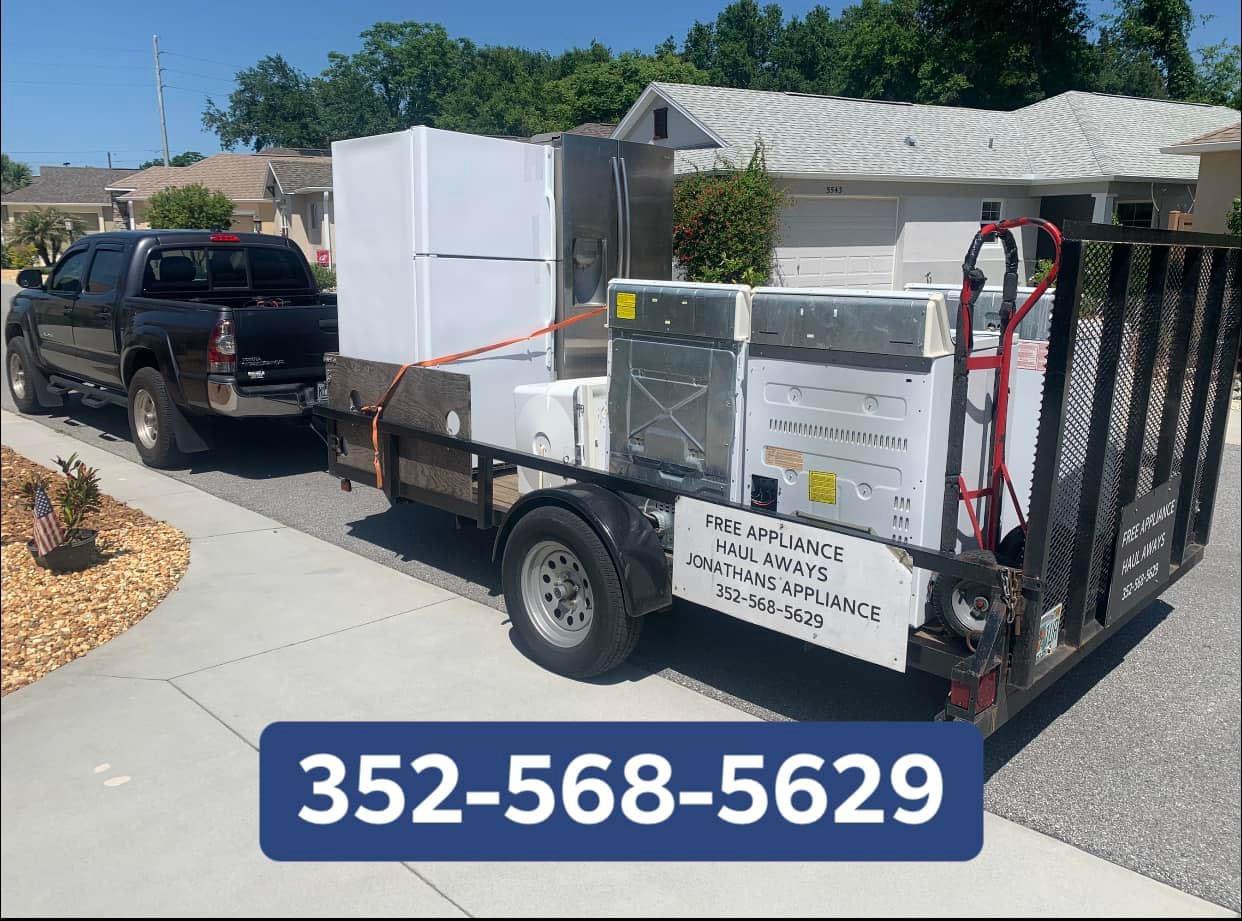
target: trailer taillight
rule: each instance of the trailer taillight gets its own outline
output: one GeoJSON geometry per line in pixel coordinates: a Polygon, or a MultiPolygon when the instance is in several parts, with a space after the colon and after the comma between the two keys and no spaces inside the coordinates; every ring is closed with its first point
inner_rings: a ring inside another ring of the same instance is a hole
{"type": "Polygon", "coordinates": [[[219,373],[230,374],[234,372],[236,367],[236,342],[231,319],[219,319],[215,325],[209,338],[208,347],[208,373],[219,373]]]}
{"type": "MultiPolygon", "coordinates": [[[[987,710],[995,704],[997,694],[999,667],[982,676],[978,682],[974,714],[987,710]]],[[[951,706],[970,712],[971,683],[957,680],[951,682],[949,699],[951,706]]]]}

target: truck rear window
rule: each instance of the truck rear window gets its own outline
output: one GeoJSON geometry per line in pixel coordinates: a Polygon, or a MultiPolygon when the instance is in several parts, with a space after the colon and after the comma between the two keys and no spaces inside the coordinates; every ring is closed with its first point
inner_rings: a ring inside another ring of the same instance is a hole
{"type": "Polygon", "coordinates": [[[232,247],[213,246],[167,248],[154,251],[148,259],[144,274],[143,293],[148,295],[175,294],[199,294],[212,291],[249,290],[265,291],[278,290],[301,290],[312,287],[299,256],[295,251],[273,247],[232,247]]]}

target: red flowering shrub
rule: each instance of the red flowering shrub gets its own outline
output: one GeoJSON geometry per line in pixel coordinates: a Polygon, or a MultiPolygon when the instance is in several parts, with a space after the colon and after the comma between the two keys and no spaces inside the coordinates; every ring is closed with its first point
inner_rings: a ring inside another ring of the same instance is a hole
{"type": "Polygon", "coordinates": [[[674,192],[673,248],[676,260],[684,269],[689,280],[757,285],[765,283],[770,275],[777,236],[778,216],[786,197],[766,170],[762,146],[757,146],[747,166],[739,169],[726,162],[722,171],[697,173],[679,181],[674,192]]]}

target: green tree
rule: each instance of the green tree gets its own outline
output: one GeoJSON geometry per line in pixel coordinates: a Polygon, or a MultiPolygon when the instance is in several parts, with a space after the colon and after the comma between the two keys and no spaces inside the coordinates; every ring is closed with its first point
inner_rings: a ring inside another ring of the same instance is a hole
{"type": "Polygon", "coordinates": [[[211,190],[200,184],[191,184],[183,187],[168,187],[152,195],[148,203],[147,220],[152,228],[165,229],[188,229],[221,230],[230,226],[233,210],[233,203],[224,193],[211,190]]]}
{"type": "Polygon", "coordinates": [[[528,136],[535,133],[573,126],[559,121],[552,112],[554,101],[548,96],[548,84],[556,70],[555,62],[548,54],[512,47],[470,47],[471,65],[465,68],[457,85],[443,98],[443,108],[437,121],[439,127],[461,131],[509,136],[528,136]]]}
{"type": "Polygon", "coordinates": [[[690,28],[683,45],[683,57],[697,68],[706,72],[712,84],[739,88],[779,89],[773,53],[783,33],[782,10],[775,2],[761,7],[756,0],[736,0],[723,9],[712,23],[697,22],[690,28]]]}
{"type": "Polygon", "coordinates": [[[372,86],[394,122],[403,125],[435,125],[443,98],[461,76],[468,52],[461,42],[450,37],[444,27],[438,24],[414,22],[378,22],[361,34],[362,47],[350,60],[358,74],[372,86]]]}
{"type": "Polygon", "coordinates": [[[36,208],[22,214],[16,219],[11,233],[12,241],[20,245],[32,246],[45,265],[52,265],[59,257],[61,251],[84,233],[83,221],[76,216],[52,207],[42,209],[36,208]]]}
{"type": "Polygon", "coordinates": [[[253,66],[236,74],[237,88],[228,96],[228,109],[221,109],[209,97],[202,118],[203,127],[218,134],[222,148],[230,150],[240,144],[250,146],[256,151],[265,146],[324,147],[331,143],[321,124],[319,102],[313,81],[278,55],[268,55],[253,66]]]}
{"type": "Polygon", "coordinates": [[[836,20],[825,6],[815,6],[801,19],[795,17],[788,22],[776,40],[771,51],[771,82],[783,90],[827,94],[842,94],[842,65],[840,59],[845,32],[844,17],[857,7],[851,7],[844,12],[842,20],[836,20]]]}
{"type": "Polygon", "coordinates": [[[673,55],[653,58],[631,51],[610,60],[585,64],[549,86],[547,95],[554,100],[552,111],[558,124],[568,127],[591,121],[609,123],[619,121],[649,83],[658,82],[704,84],[708,82],[708,75],[693,65],[673,55]]]}
{"type": "Polygon", "coordinates": [[[28,164],[12,159],[6,154],[0,154],[0,192],[6,194],[29,184],[33,178],[31,169],[28,164]]]}
{"type": "Polygon", "coordinates": [[[843,10],[839,23],[839,41],[835,62],[835,87],[832,92],[850,97],[899,101],[915,101],[919,95],[919,74],[927,59],[927,40],[919,21],[917,0],[863,0],[860,4],[843,10]]]}
{"type": "MultiPolygon", "coordinates": [[[[204,154],[196,151],[185,151],[181,153],[170,157],[169,166],[180,167],[189,166],[206,158],[204,154]]],[[[146,169],[155,166],[163,166],[163,157],[155,159],[151,159],[140,164],[139,169],[146,169]]]]}
{"type": "Polygon", "coordinates": [[[1242,107],[1242,49],[1239,45],[1222,42],[1199,49],[1200,60],[1197,70],[1197,90],[1194,98],[1198,101],[1238,109],[1242,107]]]}
{"type": "Polygon", "coordinates": [[[994,109],[1016,108],[1082,85],[1090,68],[1089,22],[1083,0],[918,0],[918,12],[926,58],[920,69],[919,101],[994,109]]]}
{"type": "MultiPolygon", "coordinates": [[[[1194,15],[1188,0],[1116,0],[1115,12],[1102,16],[1101,45],[1109,47],[1125,66],[1122,72],[1144,71],[1149,61],[1158,70],[1165,95],[1173,99],[1193,99],[1198,87],[1198,77],[1189,48],[1189,35],[1194,25],[1194,15]]],[[[1149,88],[1140,83],[1140,88],[1149,88]]]]}

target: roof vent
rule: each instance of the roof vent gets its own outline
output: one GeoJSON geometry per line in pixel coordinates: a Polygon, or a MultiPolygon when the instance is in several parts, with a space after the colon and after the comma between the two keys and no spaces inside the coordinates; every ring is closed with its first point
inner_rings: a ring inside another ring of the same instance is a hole
{"type": "Polygon", "coordinates": [[[914,147],[917,146],[917,142],[915,138],[911,135],[907,135],[904,140],[904,143],[908,146],[914,147]]]}

